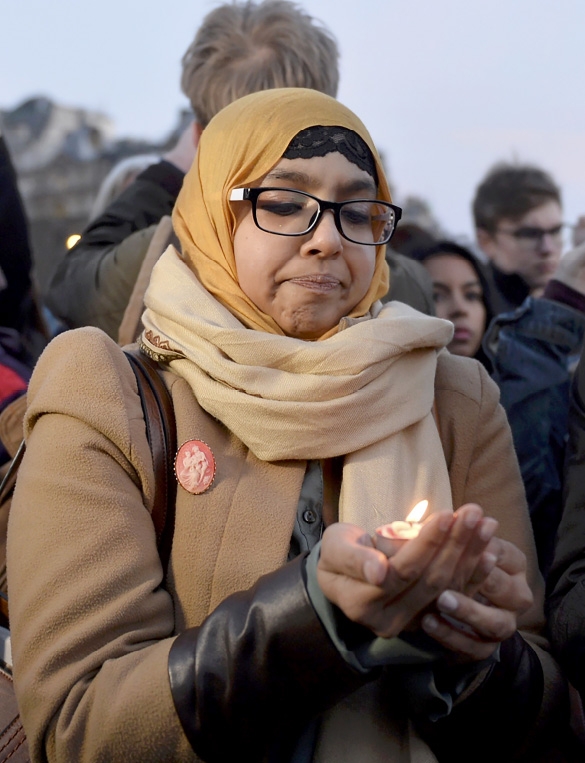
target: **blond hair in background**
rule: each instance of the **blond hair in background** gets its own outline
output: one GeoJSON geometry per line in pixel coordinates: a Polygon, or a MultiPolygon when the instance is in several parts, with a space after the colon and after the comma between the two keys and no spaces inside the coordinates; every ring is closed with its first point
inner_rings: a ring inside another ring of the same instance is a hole
{"type": "Polygon", "coordinates": [[[335,97],[337,93],[339,77],[338,66],[339,53],[335,39],[327,29],[296,5],[285,0],[266,0],[262,2],[236,2],[219,6],[207,15],[182,60],[181,88],[190,101],[197,121],[204,127],[225,106],[242,96],[262,90],[284,87],[303,87],[313,89],[335,97]]]}

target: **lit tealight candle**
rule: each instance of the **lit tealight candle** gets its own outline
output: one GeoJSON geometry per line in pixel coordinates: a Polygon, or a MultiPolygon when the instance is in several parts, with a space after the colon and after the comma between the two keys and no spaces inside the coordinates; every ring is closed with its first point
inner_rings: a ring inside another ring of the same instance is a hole
{"type": "Polygon", "coordinates": [[[376,529],[374,535],[374,543],[376,547],[388,556],[392,556],[400,547],[404,541],[417,537],[422,526],[421,521],[428,507],[428,500],[422,500],[414,506],[404,521],[394,521],[376,529]]]}

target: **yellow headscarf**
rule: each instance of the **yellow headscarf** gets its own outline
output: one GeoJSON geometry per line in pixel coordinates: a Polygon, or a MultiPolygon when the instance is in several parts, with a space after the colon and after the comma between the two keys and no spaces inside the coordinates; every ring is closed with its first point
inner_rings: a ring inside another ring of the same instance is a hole
{"type": "MultiPolygon", "coordinates": [[[[202,134],[195,161],[186,176],[173,213],[173,226],[182,246],[183,258],[206,289],[247,327],[279,335],[284,333],[275,321],[256,306],[241,289],[238,282],[233,246],[236,221],[228,199],[231,190],[258,181],[278,163],[293,137],[303,129],[316,125],[345,127],[357,133],[368,145],[375,159],[378,176],[378,197],[383,200],[392,201],[381,161],[370,135],[360,120],[347,108],[331,97],[310,89],[296,88],[283,88],[264,91],[244,97],[226,107],[213,118],[202,134]]],[[[387,292],[389,284],[389,272],[385,257],[385,245],[377,248],[374,275],[368,291],[349,316],[360,317],[369,311],[373,303],[387,292]]]]}

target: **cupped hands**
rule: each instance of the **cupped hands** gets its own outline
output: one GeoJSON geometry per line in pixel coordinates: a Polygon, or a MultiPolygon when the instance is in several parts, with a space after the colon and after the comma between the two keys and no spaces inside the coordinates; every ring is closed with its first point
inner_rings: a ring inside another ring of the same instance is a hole
{"type": "Polygon", "coordinates": [[[317,573],[318,581],[326,597],[343,611],[349,619],[367,627],[376,635],[388,638],[399,635],[402,631],[422,627],[426,633],[463,660],[480,660],[489,657],[500,642],[515,633],[517,616],[532,604],[532,595],[526,579],[526,560],[523,553],[511,543],[495,537],[498,526],[496,520],[484,516],[480,506],[467,504],[454,512],[438,512],[425,522],[418,536],[406,542],[390,559],[375,548],[371,536],[355,525],[339,523],[329,526],[324,533],[317,573]]]}

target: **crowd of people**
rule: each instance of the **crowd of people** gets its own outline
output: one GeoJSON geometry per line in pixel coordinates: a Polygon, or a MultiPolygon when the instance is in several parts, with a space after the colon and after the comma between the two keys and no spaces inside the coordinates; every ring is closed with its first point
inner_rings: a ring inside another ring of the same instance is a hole
{"type": "Polygon", "coordinates": [[[480,182],[471,204],[477,240],[474,246],[402,227],[377,148],[360,118],[337,100],[339,54],[332,33],[289,0],[222,3],[208,14],[183,58],[181,85],[193,108],[194,121],[165,156],[143,156],[116,168],[102,189],[80,241],[62,257],[47,294],[37,295],[25,216],[7,147],[0,142],[0,465],[6,470],[24,432],[26,450],[13,494],[0,508],[2,589],[8,593],[15,688],[32,761],[269,761],[273,762],[502,761],[577,763],[585,753],[585,670],[580,649],[585,640],[585,496],[581,473],[585,452],[585,370],[579,360],[585,325],[585,227],[577,225],[566,253],[561,191],[549,173],[536,166],[497,162],[480,182]],[[177,438],[172,545],[168,565],[161,560],[151,514],[157,480],[148,436],[149,418],[123,347],[130,342],[155,363],[172,400],[177,438]],[[411,508],[425,499],[429,518],[404,522],[411,508]]]}

